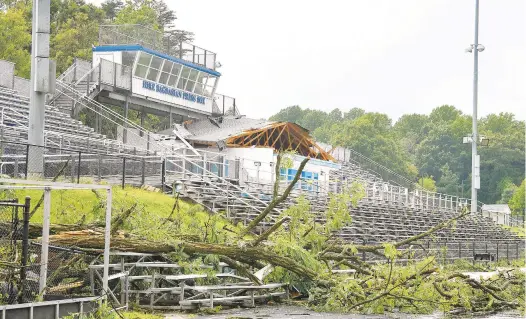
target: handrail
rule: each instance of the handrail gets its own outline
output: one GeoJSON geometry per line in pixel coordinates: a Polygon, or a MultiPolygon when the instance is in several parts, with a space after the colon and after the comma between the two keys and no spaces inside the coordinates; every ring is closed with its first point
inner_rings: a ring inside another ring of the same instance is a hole
{"type": "MultiPolygon", "coordinates": [[[[148,31],[156,33],[162,37],[163,33],[158,30],[153,29],[147,26],[140,24],[109,24],[104,25],[100,25],[99,28],[106,27],[112,27],[118,28],[116,27],[130,26],[134,26],[139,27],[142,29],[147,29],[148,31]]],[[[215,54],[215,52],[209,50],[204,48],[185,41],[179,41],[181,42],[206,51],[210,53],[215,54]]]]}

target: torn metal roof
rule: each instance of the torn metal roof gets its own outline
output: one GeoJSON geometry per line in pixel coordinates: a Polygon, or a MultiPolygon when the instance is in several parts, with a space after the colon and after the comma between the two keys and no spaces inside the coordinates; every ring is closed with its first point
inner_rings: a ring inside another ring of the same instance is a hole
{"type": "Polygon", "coordinates": [[[301,155],[324,160],[334,160],[334,158],[324,150],[318,146],[310,136],[308,130],[296,124],[288,122],[275,122],[262,119],[252,119],[241,116],[225,116],[217,118],[210,118],[203,120],[193,120],[185,122],[181,125],[176,125],[177,133],[182,137],[192,143],[211,146],[215,146],[221,143],[229,147],[269,147],[278,150],[291,150],[296,152],[301,155]]]}

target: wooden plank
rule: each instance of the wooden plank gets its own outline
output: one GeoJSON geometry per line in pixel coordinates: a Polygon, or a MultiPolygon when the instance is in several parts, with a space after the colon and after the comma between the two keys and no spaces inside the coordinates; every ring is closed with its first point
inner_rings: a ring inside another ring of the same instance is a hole
{"type": "MultiPolygon", "coordinates": [[[[232,301],[236,301],[251,300],[252,298],[257,299],[265,299],[271,297],[277,297],[286,296],[286,292],[277,292],[275,293],[270,293],[261,295],[247,296],[222,297],[214,297],[213,300],[214,303],[220,303],[223,301],[228,302],[232,301]]],[[[180,301],[180,305],[185,306],[185,305],[200,304],[210,304],[210,298],[205,299],[200,299],[186,300],[180,301]]]]}
{"type": "Polygon", "coordinates": [[[124,277],[128,275],[129,274],[128,271],[123,271],[125,272],[120,272],[109,276],[108,279],[109,280],[111,280],[124,277]]]}
{"type": "Polygon", "coordinates": [[[228,286],[222,285],[200,286],[187,286],[186,289],[188,289],[202,292],[204,291],[227,290],[237,290],[241,289],[248,290],[257,290],[274,289],[282,287],[287,285],[288,284],[278,283],[271,283],[273,284],[268,284],[257,286],[230,285],[228,286]]]}

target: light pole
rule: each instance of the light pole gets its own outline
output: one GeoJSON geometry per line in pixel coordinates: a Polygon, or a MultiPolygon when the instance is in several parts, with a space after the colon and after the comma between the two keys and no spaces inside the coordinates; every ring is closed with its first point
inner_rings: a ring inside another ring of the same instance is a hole
{"type": "Polygon", "coordinates": [[[478,75],[478,53],[484,51],[485,47],[478,43],[479,8],[479,0],[476,0],[475,17],[475,34],[474,43],[465,51],[467,52],[474,53],[474,65],[473,88],[473,103],[472,126],[472,134],[471,138],[472,148],[472,168],[471,199],[471,212],[474,213],[477,211],[477,191],[480,187],[480,158],[477,154],[477,144],[478,140],[477,123],[478,75]]]}
{"type": "Polygon", "coordinates": [[[45,140],[44,138],[45,120],[45,99],[46,93],[54,93],[55,85],[55,62],[49,59],[50,23],[50,0],[33,0],[32,17],[32,40],[31,63],[31,81],[30,100],[28,122],[28,138],[27,161],[26,166],[28,175],[33,175],[42,177],[44,173],[43,148],[45,140]]]}

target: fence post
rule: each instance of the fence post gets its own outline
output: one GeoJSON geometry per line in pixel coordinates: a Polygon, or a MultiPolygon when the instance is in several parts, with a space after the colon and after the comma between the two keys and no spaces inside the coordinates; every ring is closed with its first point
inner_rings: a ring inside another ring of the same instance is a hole
{"type": "Polygon", "coordinates": [[[496,261],[500,260],[499,259],[499,242],[497,242],[496,257],[496,261]]]}
{"type": "Polygon", "coordinates": [[[125,180],[126,164],[126,159],[127,158],[123,157],[122,170],[122,189],[124,189],[125,185],[125,180]]]}
{"type": "Polygon", "coordinates": [[[472,244],[473,260],[473,265],[475,265],[475,242],[474,240],[472,244]]]}
{"type": "Polygon", "coordinates": [[[74,179],[75,173],[74,175],[75,167],[75,159],[73,153],[71,156],[70,154],[71,162],[71,182],[74,183],[74,179]]]}
{"type": "Polygon", "coordinates": [[[102,155],[99,155],[98,158],[98,166],[97,170],[98,178],[98,182],[102,181],[101,180],[101,169],[102,155]]]}
{"type": "Polygon", "coordinates": [[[26,157],[25,174],[25,178],[27,181],[28,177],[28,168],[29,152],[29,147],[30,147],[28,143],[26,146],[26,157]]]}
{"type": "Polygon", "coordinates": [[[144,186],[145,182],[145,158],[143,157],[141,161],[142,161],[141,174],[141,186],[144,186]]]}
{"type": "Polygon", "coordinates": [[[520,243],[516,242],[516,259],[520,258],[519,257],[519,244],[520,243]]]}
{"type": "Polygon", "coordinates": [[[508,261],[509,264],[509,242],[506,242],[506,257],[508,261]]]}
{"type": "Polygon", "coordinates": [[[41,262],[40,272],[39,287],[39,294],[44,295],[46,286],[48,265],[48,258],[49,238],[50,220],[51,198],[51,190],[48,186],[44,190],[44,201],[43,216],[42,229],[41,262]]]}
{"type": "Polygon", "coordinates": [[[164,157],[162,161],[161,174],[161,181],[162,185],[161,187],[163,194],[165,191],[165,176],[166,164],[166,160],[164,157]]]}
{"type": "Polygon", "coordinates": [[[458,251],[459,255],[458,258],[460,259],[462,258],[461,247],[461,243],[459,240],[458,247],[459,248],[458,251]]]}
{"type": "Polygon", "coordinates": [[[22,250],[22,263],[20,271],[20,285],[19,292],[20,290],[19,299],[19,303],[23,303],[24,301],[26,282],[26,273],[28,254],[28,245],[29,241],[28,240],[30,212],[30,197],[26,195],[23,213],[23,227],[22,250]]]}
{"type": "Polygon", "coordinates": [[[79,151],[78,159],[77,172],[77,184],[81,183],[80,182],[81,168],[81,152],[79,151]]]}
{"type": "Polygon", "coordinates": [[[113,71],[114,75],[113,82],[113,87],[116,88],[116,84],[117,72],[117,64],[113,62],[113,69],[114,73],[113,71]]]}
{"type": "Polygon", "coordinates": [[[14,178],[18,178],[19,176],[19,161],[17,157],[15,157],[14,162],[14,178]]]}

